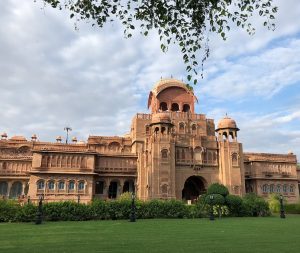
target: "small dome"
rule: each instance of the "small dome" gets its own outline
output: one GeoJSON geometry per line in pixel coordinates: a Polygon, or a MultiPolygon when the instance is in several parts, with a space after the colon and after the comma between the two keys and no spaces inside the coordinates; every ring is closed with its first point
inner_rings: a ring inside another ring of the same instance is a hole
{"type": "Polygon", "coordinates": [[[35,134],[34,133],[31,137],[32,140],[36,140],[37,139],[37,135],[35,134]]]}
{"type": "Polygon", "coordinates": [[[171,121],[170,114],[167,112],[161,112],[159,113],[153,114],[152,117],[152,124],[155,123],[171,123],[171,121]]]}
{"type": "Polygon", "coordinates": [[[61,136],[57,136],[56,139],[57,142],[61,142],[62,141],[62,137],[61,136]]]}
{"type": "Polygon", "coordinates": [[[71,141],[76,143],[77,142],[77,138],[75,137],[74,137],[71,139],[73,140],[71,141]]]}
{"type": "Polygon", "coordinates": [[[293,151],[291,150],[289,150],[288,153],[288,155],[294,155],[293,151]]]}
{"type": "Polygon", "coordinates": [[[217,130],[222,129],[234,129],[239,130],[235,121],[231,118],[227,116],[225,117],[219,121],[217,128],[217,130]]]}
{"type": "Polygon", "coordinates": [[[27,139],[23,136],[13,136],[9,139],[11,140],[18,141],[27,141],[27,139]]]}
{"type": "Polygon", "coordinates": [[[2,138],[7,138],[8,136],[6,132],[3,132],[1,135],[2,138]]]}

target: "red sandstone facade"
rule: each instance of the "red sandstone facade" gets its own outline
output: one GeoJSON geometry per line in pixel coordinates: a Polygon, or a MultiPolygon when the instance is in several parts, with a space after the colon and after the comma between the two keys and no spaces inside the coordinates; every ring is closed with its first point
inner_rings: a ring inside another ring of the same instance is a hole
{"type": "Polygon", "coordinates": [[[233,119],[226,117],[220,121],[216,128],[213,119],[207,119],[205,115],[195,113],[194,105],[197,100],[192,91],[187,88],[182,82],[174,79],[166,79],[159,81],[149,95],[148,104],[150,114],[138,114],[133,118],[130,134],[120,137],[90,136],[86,142],[77,142],[75,138],[72,144],[62,144],[59,136],[56,143],[40,142],[34,134],[30,142],[21,136],[15,136],[9,139],[6,134],[2,134],[0,142],[0,197],[5,198],[17,198],[21,201],[25,201],[29,198],[35,202],[42,193],[46,201],[79,200],[85,204],[94,198],[107,199],[117,198],[122,192],[135,191],[138,198],[144,200],[157,198],[162,199],[175,199],[193,200],[203,193],[211,183],[218,182],[226,185],[231,193],[237,195],[242,195],[249,191],[265,197],[274,192],[284,195],[291,202],[299,201],[299,186],[300,172],[297,168],[296,156],[291,153],[281,154],[244,153],[242,144],[238,142],[237,137],[238,127],[233,119]]]}

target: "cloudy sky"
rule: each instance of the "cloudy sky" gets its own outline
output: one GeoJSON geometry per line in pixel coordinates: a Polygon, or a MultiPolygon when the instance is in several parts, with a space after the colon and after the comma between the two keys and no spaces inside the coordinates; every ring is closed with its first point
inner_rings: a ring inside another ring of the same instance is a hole
{"type": "MultiPolygon", "coordinates": [[[[145,38],[138,34],[130,39],[123,39],[123,32],[117,23],[108,24],[104,29],[92,28],[90,24],[80,23],[79,30],[74,30],[74,25],[67,13],[55,10],[49,7],[43,8],[41,2],[13,0],[0,1],[0,132],[7,132],[9,136],[22,134],[28,138],[35,132],[41,141],[54,141],[57,135],[64,135],[63,129],[67,124],[73,128],[72,135],[85,141],[89,135],[122,135],[129,131],[131,119],[136,112],[147,112],[147,95],[157,80],[172,76],[180,80],[186,76],[178,48],[173,46],[165,55],[160,50],[160,44],[155,32],[145,38]]],[[[226,113],[236,120],[240,130],[239,139],[244,145],[244,151],[287,153],[290,149],[300,157],[300,0],[274,0],[280,9],[276,20],[278,26],[274,32],[268,31],[262,26],[262,20],[255,18],[256,35],[248,36],[244,31],[232,29],[226,42],[215,36],[210,34],[211,58],[205,63],[204,77],[194,89],[199,102],[196,108],[197,113],[205,113],[217,123],[226,113]]]]}

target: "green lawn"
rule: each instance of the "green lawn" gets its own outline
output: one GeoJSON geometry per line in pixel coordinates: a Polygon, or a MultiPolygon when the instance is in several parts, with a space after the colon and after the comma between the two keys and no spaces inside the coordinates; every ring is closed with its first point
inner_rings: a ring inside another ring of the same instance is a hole
{"type": "Polygon", "coordinates": [[[135,224],[127,221],[97,221],[75,222],[48,222],[41,225],[36,225],[28,223],[0,223],[0,253],[14,252],[31,253],[37,252],[42,253],[51,252],[85,252],[89,253],[96,252],[166,252],[170,253],[179,252],[236,252],[241,253],[249,252],[253,253],[262,252],[286,252],[293,253],[300,252],[300,216],[289,216],[284,220],[277,217],[257,218],[225,218],[212,221],[205,219],[198,219],[138,220],[135,224]]]}

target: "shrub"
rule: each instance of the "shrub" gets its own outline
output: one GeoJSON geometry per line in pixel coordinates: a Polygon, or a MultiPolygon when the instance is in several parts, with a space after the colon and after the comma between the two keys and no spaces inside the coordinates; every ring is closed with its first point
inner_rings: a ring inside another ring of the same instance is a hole
{"type": "Polygon", "coordinates": [[[270,212],[268,204],[262,197],[258,197],[257,195],[253,193],[249,193],[248,195],[247,193],[243,199],[243,203],[242,210],[244,216],[269,216],[270,214],[270,212]]]}
{"type": "Polygon", "coordinates": [[[243,201],[241,197],[233,195],[227,195],[225,199],[226,205],[227,205],[231,216],[242,216],[243,214],[242,207],[243,205],[243,201]]]}
{"type": "Polygon", "coordinates": [[[207,190],[207,194],[219,194],[223,196],[224,197],[226,197],[229,193],[228,188],[223,185],[218,183],[214,183],[210,185],[207,190]]]}
{"type": "MultiPolygon", "coordinates": [[[[270,194],[268,198],[268,202],[269,206],[271,212],[275,213],[279,213],[280,211],[280,195],[278,194],[270,194]]],[[[286,202],[286,200],[282,200],[284,201],[285,204],[286,202]]]]}
{"type": "Polygon", "coordinates": [[[18,208],[18,210],[16,214],[16,221],[26,222],[30,222],[35,221],[37,213],[37,206],[32,204],[33,203],[30,203],[26,204],[22,207],[18,208]]]}
{"type": "Polygon", "coordinates": [[[19,210],[21,208],[18,202],[13,200],[1,200],[0,203],[0,222],[10,222],[17,221],[16,218],[16,214],[19,210]]]}
{"type": "Polygon", "coordinates": [[[300,203],[295,203],[291,204],[288,204],[284,205],[284,209],[286,213],[291,214],[300,214],[300,203]]]}

